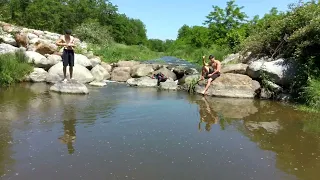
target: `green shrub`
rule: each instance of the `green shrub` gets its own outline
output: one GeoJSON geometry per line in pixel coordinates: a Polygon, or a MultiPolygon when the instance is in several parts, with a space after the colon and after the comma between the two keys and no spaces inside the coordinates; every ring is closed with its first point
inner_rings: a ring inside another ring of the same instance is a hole
{"type": "Polygon", "coordinates": [[[320,109],[320,79],[310,79],[308,84],[309,85],[304,88],[304,95],[307,105],[316,109],[320,109]]]}
{"type": "Polygon", "coordinates": [[[105,26],[101,26],[98,22],[92,21],[94,22],[90,22],[84,23],[77,27],[74,31],[75,36],[76,36],[83,41],[85,41],[91,43],[102,45],[103,44],[109,44],[113,42],[113,39],[109,31],[109,27],[105,26]]]}
{"type": "Polygon", "coordinates": [[[198,65],[202,65],[202,56],[204,56],[204,55],[208,57],[212,53],[215,57],[217,59],[221,61],[222,61],[225,56],[229,54],[230,50],[226,47],[218,46],[214,45],[210,48],[204,48],[206,47],[200,48],[195,48],[191,46],[185,45],[179,45],[181,46],[176,46],[166,53],[167,54],[171,56],[174,56],[178,58],[184,59],[190,62],[200,64],[198,65]]]}
{"type": "Polygon", "coordinates": [[[20,81],[24,79],[25,76],[31,72],[32,72],[32,66],[31,66],[26,62],[28,61],[26,57],[23,52],[17,52],[15,53],[9,53],[0,55],[0,85],[3,86],[7,86],[20,81]]]}

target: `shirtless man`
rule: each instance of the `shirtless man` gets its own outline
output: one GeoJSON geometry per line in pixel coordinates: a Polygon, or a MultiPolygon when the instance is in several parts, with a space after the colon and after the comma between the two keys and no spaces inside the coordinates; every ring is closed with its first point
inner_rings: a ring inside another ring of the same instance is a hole
{"type": "Polygon", "coordinates": [[[75,38],[70,34],[72,33],[71,30],[65,30],[65,35],[62,36],[56,41],[56,45],[61,46],[63,46],[63,52],[62,56],[63,64],[63,71],[64,77],[63,82],[65,82],[67,81],[66,74],[66,68],[69,64],[70,79],[73,80],[73,75],[74,57],[74,46],[75,48],[74,40],[75,38]]]}
{"type": "Polygon", "coordinates": [[[210,62],[208,63],[205,62],[205,56],[203,56],[203,62],[202,73],[200,78],[199,81],[203,80],[204,78],[209,80],[208,81],[207,84],[203,92],[201,93],[204,95],[210,86],[212,81],[219,77],[220,75],[221,65],[220,61],[216,60],[214,56],[212,55],[210,55],[209,58],[210,62]]]}

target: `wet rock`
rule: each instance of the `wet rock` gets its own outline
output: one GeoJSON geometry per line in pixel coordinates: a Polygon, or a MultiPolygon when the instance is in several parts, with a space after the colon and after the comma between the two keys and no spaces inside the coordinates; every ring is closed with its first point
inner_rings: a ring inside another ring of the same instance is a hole
{"type": "Polygon", "coordinates": [[[160,85],[160,89],[167,90],[177,90],[178,88],[177,82],[176,82],[172,80],[168,80],[164,82],[161,82],[160,85]]]}
{"type": "Polygon", "coordinates": [[[92,81],[94,82],[91,82],[88,84],[92,86],[103,87],[107,85],[105,82],[101,81],[92,81]]]}
{"type": "Polygon", "coordinates": [[[267,122],[257,122],[249,121],[245,123],[245,126],[251,131],[260,130],[258,129],[262,128],[268,132],[271,133],[276,133],[283,128],[281,126],[278,122],[279,121],[267,122]]]}
{"type": "Polygon", "coordinates": [[[76,81],[68,81],[66,82],[58,82],[54,84],[54,85],[50,87],[50,90],[55,92],[71,94],[88,94],[89,92],[88,88],[83,84],[76,81]]]}
{"type": "Polygon", "coordinates": [[[131,86],[147,87],[156,87],[157,85],[157,80],[155,79],[153,79],[149,77],[142,77],[138,78],[131,78],[127,80],[127,84],[131,86]]]}

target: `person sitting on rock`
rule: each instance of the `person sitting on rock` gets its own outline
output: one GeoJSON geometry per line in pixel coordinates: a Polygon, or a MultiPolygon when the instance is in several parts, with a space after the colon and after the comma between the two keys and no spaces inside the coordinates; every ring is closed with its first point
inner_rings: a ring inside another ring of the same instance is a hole
{"type": "Polygon", "coordinates": [[[62,56],[63,64],[63,71],[64,77],[63,82],[65,82],[67,81],[66,74],[66,68],[69,64],[69,67],[70,79],[73,80],[73,75],[74,57],[74,49],[75,45],[74,42],[75,38],[72,36],[71,35],[72,31],[70,30],[65,30],[65,35],[62,36],[57,40],[56,45],[61,46],[63,46],[63,52],[62,56]]]}
{"type": "Polygon", "coordinates": [[[205,62],[205,56],[203,56],[203,63],[202,72],[201,76],[199,80],[200,81],[204,79],[208,79],[208,80],[207,84],[205,88],[201,94],[205,95],[206,92],[210,86],[212,81],[219,77],[220,75],[221,64],[220,61],[216,60],[214,56],[212,55],[210,55],[209,58],[210,62],[208,63],[205,62]]]}

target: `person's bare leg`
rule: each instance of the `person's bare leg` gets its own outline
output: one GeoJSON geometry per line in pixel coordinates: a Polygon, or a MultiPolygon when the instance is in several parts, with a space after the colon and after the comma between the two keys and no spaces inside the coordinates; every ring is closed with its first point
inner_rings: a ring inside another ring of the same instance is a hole
{"type": "Polygon", "coordinates": [[[64,78],[63,80],[65,83],[66,79],[66,66],[63,66],[63,72],[64,78]]]}
{"type": "Polygon", "coordinates": [[[206,92],[210,86],[212,81],[212,78],[209,78],[206,86],[203,92],[202,93],[204,96],[206,92]]]}
{"type": "Polygon", "coordinates": [[[73,66],[69,66],[70,79],[74,78],[73,77],[73,66]]]}
{"type": "Polygon", "coordinates": [[[201,76],[199,80],[200,81],[204,79],[205,73],[209,72],[209,68],[205,66],[202,67],[202,72],[201,76]]]}

